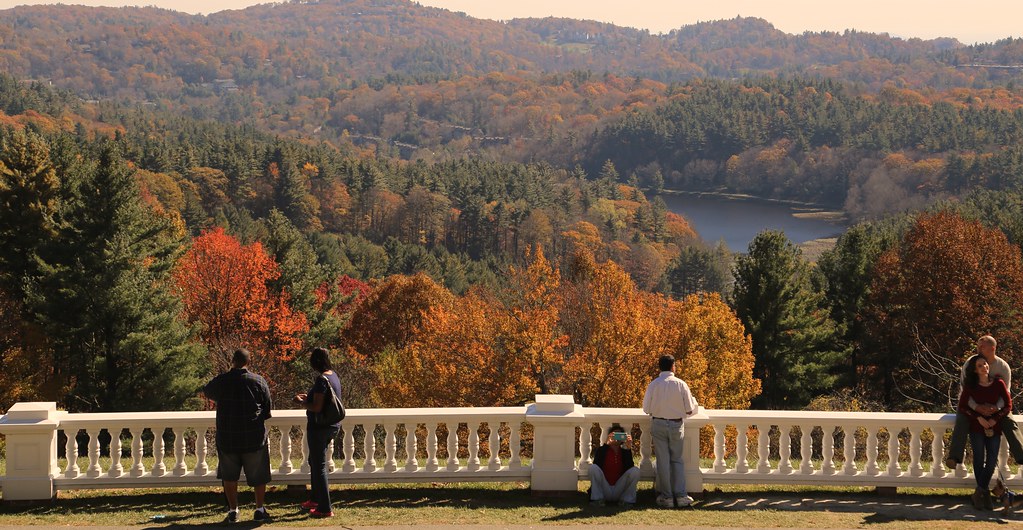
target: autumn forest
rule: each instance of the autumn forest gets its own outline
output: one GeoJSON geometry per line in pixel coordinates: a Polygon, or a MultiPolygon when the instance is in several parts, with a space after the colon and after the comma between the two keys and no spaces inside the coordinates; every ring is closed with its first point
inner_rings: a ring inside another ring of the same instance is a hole
{"type": "Polygon", "coordinates": [[[18,401],[46,400],[72,411],[164,410],[205,407],[197,391],[208,378],[226,369],[232,349],[246,346],[281,406],[309,380],[305,354],[313,345],[330,348],[350,407],[495,406],[526,403],[538,393],[570,394],[587,406],[637,406],[662,353],[681,358],[678,371],[708,408],[948,411],[958,383],[958,368],[978,336],[991,333],[1014,369],[1023,361],[1023,38],[966,46],[953,39],[921,40],[858,32],[786,34],[762,19],[737,18],[682,27],[666,34],[569,19],[480,20],[402,0],[321,0],[270,4],[198,17],[156,8],[20,7],[0,12],[0,409],[18,401]],[[827,251],[811,258],[779,231],[763,231],[743,250],[708,242],[660,198],[673,190],[739,194],[819,205],[843,213],[852,225],[827,251]]]}

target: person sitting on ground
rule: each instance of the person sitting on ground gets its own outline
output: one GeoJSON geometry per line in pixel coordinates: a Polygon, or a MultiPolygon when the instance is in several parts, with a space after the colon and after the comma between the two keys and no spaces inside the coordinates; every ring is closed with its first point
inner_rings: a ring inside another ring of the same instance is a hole
{"type": "Polygon", "coordinates": [[[616,424],[611,427],[606,443],[597,449],[592,464],[589,468],[591,487],[590,497],[593,504],[602,506],[607,502],[615,502],[623,506],[633,506],[636,501],[637,487],[640,477],[639,468],[635,467],[631,449],[632,439],[622,426],[616,424]],[[616,433],[622,433],[616,437],[616,433]]]}

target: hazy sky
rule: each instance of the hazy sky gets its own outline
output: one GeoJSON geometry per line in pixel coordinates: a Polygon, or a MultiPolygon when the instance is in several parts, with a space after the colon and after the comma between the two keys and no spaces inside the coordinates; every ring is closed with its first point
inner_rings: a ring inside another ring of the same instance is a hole
{"type": "MultiPolygon", "coordinates": [[[[785,32],[856,29],[876,33],[886,32],[894,36],[930,38],[942,36],[954,37],[966,43],[989,42],[1010,36],[1023,37],[1023,0],[991,0],[980,2],[964,2],[956,0],[863,0],[826,2],[818,0],[511,0],[418,0],[421,4],[461,11],[475,17],[503,20],[520,17],[539,17],[552,16],[590,19],[663,32],[696,22],[734,17],[738,15],[764,18],[785,32]]],[[[83,0],[0,0],[0,9],[28,3],[71,3],[89,5],[152,5],[192,13],[205,13],[227,9],[236,9],[263,2],[258,0],[83,0]]]]}

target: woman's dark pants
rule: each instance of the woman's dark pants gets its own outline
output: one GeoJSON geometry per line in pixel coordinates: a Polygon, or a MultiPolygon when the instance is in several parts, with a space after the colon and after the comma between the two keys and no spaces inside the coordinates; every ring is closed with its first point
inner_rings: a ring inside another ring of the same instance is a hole
{"type": "Polygon", "coordinates": [[[328,462],[332,455],[328,455],[329,443],[338,435],[339,427],[327,427],[308,424],[307,431],[309,450],[308,462],[310,467],[311,481],[311,500],[318,503],[317,511],[327,513],[332,511],[328,485],[328,462]]]}

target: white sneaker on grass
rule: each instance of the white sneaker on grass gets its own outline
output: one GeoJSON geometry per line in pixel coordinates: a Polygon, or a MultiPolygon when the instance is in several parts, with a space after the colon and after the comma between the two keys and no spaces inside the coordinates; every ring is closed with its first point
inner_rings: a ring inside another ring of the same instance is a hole
{"type": "Polygon", "coordinates": [[[687,495],[680,495],[675,497],[675,505],[678,507],[686,507],[690,506],[693,502],[693,498],[687,495]]]}

